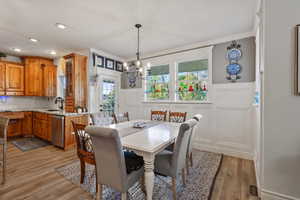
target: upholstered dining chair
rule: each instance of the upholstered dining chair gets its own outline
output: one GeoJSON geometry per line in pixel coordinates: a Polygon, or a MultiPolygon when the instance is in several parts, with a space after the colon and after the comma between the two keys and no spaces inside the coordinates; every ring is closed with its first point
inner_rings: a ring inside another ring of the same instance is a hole
{"type": "Polygon", "coordinates": [[[2,153],[3,153],[1,162],[0,162],[2,165],[2,184],[5,184],[6,178],[6,162],[7,144],[7,129],[9,121],[9,119],[0,117],[0,145],[2,145],[2,153]]]}
{"type": "Polygon", "coordinates": [[[115,122],[116,124],[119,123],[129,121],[129,113],[127,112],[118,114],[113,113],[114,124],[115,122]]]}
{"type": "MultiPolygon", "coordinates": [[[[191,133],[188,145],[188,148],[187,157],[190,162],[191,167],[193,167],[193,155],[192,151],[193,145],[193,138],[195,130],[193,129],[191,133]]],[[[194,115],[193,119],[195,119],[198,123],[202,117],[202,115],[201,114],[197,114],[195,115],[194,115]]],[[[187,166],[187,171],[188,169],[188,164],[187,166]]]]}
{"type": "Polygon", "coordinates": [[[156,121],[166,121],[167,117],[167,111],[152,111],[151,109],[151,120],[156,121]]]}
{"type": "MultiPolygon", "coordinates": [[[[77,155],[80,161],[81,170],[80,183],[82,184],[84,181],[85,173],[85,169],[86,163],[93,165],[94,165],[96,169],[96,163],[94,153],[91,139],[88,133],[85,132],[86,125],[80,124],[78,124],[73,121],[72,122],[73,127],[75,134],[75,138],[77,146],[77,155]]],[[[97,181],[97,173],[96,176],[96,192],[98,192],[97,181]]]]}
{"type": "Polygon", "coordinates": [[[99,186],[100,200],[102,197],[102,185],[109,186],[122,193],[122,200],[127,200],[127,190],[137,182],[141,181],[144,174],[143,161],[142,157],[135,155],[129,157],[134,157],[134,159],[126,159],[127,152],[123,152],[121,143],[118,131],[115,129],[100,127],[93,126],[89,126],[85,129],[87,133],[89,133],[92,139],[93,146],[95,153],[98,181],[99,186]]]}
{"type": "Polygon", "coordinates": [[[96,125],[100,126],[103,125],[107,125],[112,124],[114,120],[113,119],[112,117],[104,114],[105,113],[99,112],[97,113],[91,113],[90,116],[92,123],[92,125],[96,125]]]}
{"type": "Polygon", "coordinates": [[[155,172],[159,174],[172,177],[172,183],[173,199],[175,200],[176,198],[176,180],[179,173],[181,172],[183,183],[185,186],[185,170],[184,170],[186,163],[186,156],[188,149],[188,144],[191,133],[191,132],[193,128],[197,122],[195,119],[191,119],[186,122],[182,124],[181,124],[173,152],[165,150],[162,152],[156,155],[155,160],[155,172]]]}
{"type": "Polygon", "coordinates": [[[169,111],[169,122],[182,123],[186,121],[187,112],[173,112],[169,111]]]}

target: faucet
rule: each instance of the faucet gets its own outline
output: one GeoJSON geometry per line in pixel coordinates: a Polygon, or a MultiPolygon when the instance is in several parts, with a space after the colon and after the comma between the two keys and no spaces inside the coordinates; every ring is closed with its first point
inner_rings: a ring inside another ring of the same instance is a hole
{"type": "Polygon", "coordinates": [[[65,100],[61,97],[56,97],[55,100],[55,104],[59,104],[57,103],[61,104],[59,106],[59,108],[62,112],[64,109],[64,102],[65,100]]]}

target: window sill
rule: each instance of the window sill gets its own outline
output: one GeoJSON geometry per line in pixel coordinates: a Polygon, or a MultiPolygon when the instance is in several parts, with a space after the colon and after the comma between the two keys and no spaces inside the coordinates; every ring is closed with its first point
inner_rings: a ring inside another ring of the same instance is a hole
{"type": "Polygon", "coordinates": [[[212,102],[208,101],[203,102],[193,101],[168,101],[170,100],[166,101],[160,100],[154,101],[148,100],[150,101],[144,101],[141,103],[159,104],[157,103],[162,104],[164,103],[169,104],[212,104],[212,102]]]}

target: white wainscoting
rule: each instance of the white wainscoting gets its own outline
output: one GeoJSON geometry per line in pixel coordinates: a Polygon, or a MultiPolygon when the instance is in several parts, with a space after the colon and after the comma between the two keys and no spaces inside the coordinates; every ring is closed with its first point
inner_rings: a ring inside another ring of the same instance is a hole
{"type": "Polygon", "coordinates": [[[254,155],[254,138],[252,124],[253,126],[253,100],[255,83],[241,83],[213,84],[212,102],[208,104],[187,104],[165,103],[147,103],[143,102],[144,98],[144,94],[142,89],[128,89],[120,91],[120,112],[128,111],[131,119],[150,119],[150,110],[167,110],[188,112],[188,118],[189,118],[198,113],[204,115],[199,124],[195,129],[196,133],[194,139],[194,147],[203,150],[220,153],[252,160],[254,155]]]}

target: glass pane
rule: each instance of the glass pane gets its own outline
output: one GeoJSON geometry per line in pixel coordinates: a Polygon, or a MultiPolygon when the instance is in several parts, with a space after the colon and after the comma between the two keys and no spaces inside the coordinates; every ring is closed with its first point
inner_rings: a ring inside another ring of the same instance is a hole
{"type": "Polygon", "coordinates": [[[178,65],[178,69],[177,80],[178,78],[177,87],[177,96],[179,100],[186,101],[206,101],[207,99],[207,95],[208,91],[207,87],[208,81],[208,61],[207,59],[205,60],[198,60],[186,62],[179,63],[178,65]]]}
{"type": "Polygon", "coordinates": [[[169,65],[163,65],[159,66],[153,66],[148,74],[146,82],[146,93],[147,99],[152,100],[165,100],[169,99],[169,65]]]}
{"type": "Polygon", "coordinates": [[[115,87],[115,82],[113,81],[107,80],[103,80],[102,85],[102,97],[103,105],[102,110],[106,113],[110,113],[111,115],[114,111],[115,107],[116,94],[115,87]]]}

